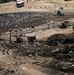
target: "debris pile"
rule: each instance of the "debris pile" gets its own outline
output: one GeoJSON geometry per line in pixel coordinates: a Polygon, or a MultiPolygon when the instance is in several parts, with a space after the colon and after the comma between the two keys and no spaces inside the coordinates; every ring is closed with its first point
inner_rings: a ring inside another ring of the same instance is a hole
{"type": "Polygon", "coordinates": [[[66,35],[62,34],[56,34],[54,35],[53,35],[47,39],[46,44],[50,46],[58,46],[58,44],[63,42],[63,40],[64,40],[68,37],[66,35]]]}

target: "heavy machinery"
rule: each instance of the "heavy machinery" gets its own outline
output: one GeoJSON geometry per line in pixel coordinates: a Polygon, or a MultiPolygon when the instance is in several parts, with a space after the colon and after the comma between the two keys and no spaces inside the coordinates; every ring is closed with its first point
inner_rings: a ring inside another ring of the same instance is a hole
{"type": "Polygon", "coordinates": [[[63,14],[61,11],[63,8],[64,7],[60,7],[55,9],[55,13],[52,15],[57,16],[64,16],[64,12],[63,14]]]}
{"type": "Polygon", "coordinates": [[[64,22],[60,23],[60,24],[59,28],[64,29],[62,28],[67,28],[67,26],[65,22],[64,22]]]}

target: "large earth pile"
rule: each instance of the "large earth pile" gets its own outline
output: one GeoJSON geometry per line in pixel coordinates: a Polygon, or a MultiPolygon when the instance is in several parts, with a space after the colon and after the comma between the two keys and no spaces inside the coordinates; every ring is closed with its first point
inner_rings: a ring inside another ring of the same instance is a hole
{"type": "Polygon", "coordinates": [[[73,33],[70,37],[70,35],[60,34],[56,34],[52,36],[47,39],[46,44],[50,46],[57,46],[59,44],[68,44],[66,43],[70,44],[73,44],[74,42],[74,40],[73,35],[74,37],[73,33]]]}

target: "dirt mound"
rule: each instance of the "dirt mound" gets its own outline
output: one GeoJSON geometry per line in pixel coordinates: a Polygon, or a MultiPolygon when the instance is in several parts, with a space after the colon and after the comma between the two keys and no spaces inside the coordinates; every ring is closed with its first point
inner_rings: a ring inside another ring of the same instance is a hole
{"type": "Polygon", "coordinates": [[[46,44],[50,46],[57,46],[59,44],[57,43],[62,43],[64,39],[65,40],[67,37],[67,36],[63,34],[55,34],[53,35],[47,39],[46,44]]]}
{"type": "Polygon", "coordinates": [[[74,42],[74,38],[68,38],[64,40],[63,43],[64,44],[73,44],[74,42]]]}

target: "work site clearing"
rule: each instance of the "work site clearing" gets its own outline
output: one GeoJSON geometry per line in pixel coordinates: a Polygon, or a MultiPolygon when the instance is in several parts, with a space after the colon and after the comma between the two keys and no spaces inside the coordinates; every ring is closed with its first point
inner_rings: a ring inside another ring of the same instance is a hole
{"type": "MultiPolygon", "coordinates": [[[[15,21],[15,22],[13,21],[14,17],[16,14],[15,13],[11,19],[12,14],[1,15],[0,16],[2,19],[2,21],[0,21],[1,26],[0,28],[2,28],[0,36],[0,75],[74,75],[74,33],[73,26],[74,22],[73,21],[74,17],[73,15],[60,17],[54,17],[53,15],[51,19],[51,15],[49,14],[47,15],[50,15],[50,18],[49,16],[45,18],[46,14],[41,15],[43,16],[38,16],[42,14],[37,15],[37,13],[33,13],[32,16],[31,16],[28,14],[26,15],[29,15],[28,18],[30,20],[25,19],[25,23],[24,23],[21,21],[19,21],[18,26],[19,24],[17,31],[14,29],[13,24],[17,25],[16,24],[18,23],[15,23],[17,18],[17,16],[16,15],[15,21]],[[17,42],[16,35],[22,31],[22,38],[21,36],[22,42],[17,42]],[[53,24],[53,26],[50,26],[46,24],[46,20],[50,21],[51,20],[53,22],[58,22],[54,25],[56,25],[56,28],[53,24]],[[64,27],[60,27],[59,23],[64,22],[64,20],[67,26],[63,28],[64,27]],[[8,22],[6,21],[4,17],[6,17],[8,15],[7,20],[8,18],[10,22],[8,22]],[[34,39],[30,40],[32,37],[30,36],[35,36],[34,39]],[[6,24],[4,25],[4,27],[2,23],[6,24]],[[10,25],[9,27],[7,24],[7,23],[10,25]],[[33,17],[31,18],[29,17],[33,17]],[[11,31],[10,29],[11,27],[11,31]],[[25,24],[27,25],[24,25],[25,24]],[[21,28],[22,27],[24,28],[21,28]],[[4,28],[6,29],[3,29],[4,28]]],[[[16,25],[15,28],[17,28],[16,25]]],[[[18,17],[19,19],[19,14],[18,17]]]]}

